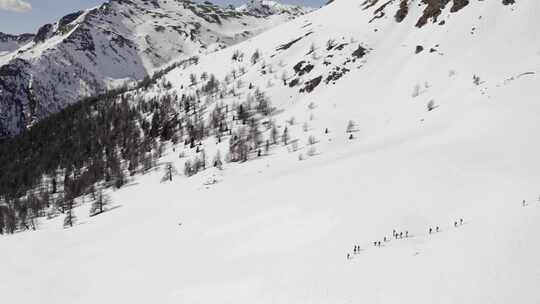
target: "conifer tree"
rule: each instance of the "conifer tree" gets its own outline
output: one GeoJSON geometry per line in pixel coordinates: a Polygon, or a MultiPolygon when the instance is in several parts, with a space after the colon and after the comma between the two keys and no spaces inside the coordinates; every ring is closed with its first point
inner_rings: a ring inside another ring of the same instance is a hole
{"type": "Polygon", "coordinates": [[[104,212],[105,211],[105,207],[110,204],[110,200],[108,196],[107,196],[101,189],[97,191],[95,199],[90,209],[90,216],[93,216],[98,215],[104,212]]]}
{"type": "Polygon", "coordinates": [[[75,222],[76,218],[73,211],[74,203],[73,199],[70,198],[65,201],[65,209],[64,228],[73,227],[73,226],[75,222]]]}
{"type": "Polygon", "coordinates": [[[173,180],[173,176],[177,175],[178,173],[177,169],[176,168],[172,162],[168,162],[165,164],[164,171],[164,175],[161,180],[162,182],[171,181],[173,180]]]}

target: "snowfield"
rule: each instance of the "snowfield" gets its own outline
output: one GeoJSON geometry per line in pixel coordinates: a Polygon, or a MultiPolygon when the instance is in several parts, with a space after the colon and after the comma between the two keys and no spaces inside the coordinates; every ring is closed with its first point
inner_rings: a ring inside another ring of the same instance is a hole
{"type": "MultiPolygon", "coordinates": [[[[248,83],[265,91],[278,111],[273,117],[282,132],[287,125],[293,144],[274,146],[265,157],[253,157],[245,163],[226,163],[221,171],[213,167],[188,178],[179,173],[171,182],[161,182],[165,162],[173,162],[180,172],[186,160],[198,154],[187,145],[169,145],[156,170],[133,179],[126,187],[109,192],[113,202],[108,212],[89,218],[89,202],[79,201],[76,226],[63,230],[63,217],[40,221],[40,230],[0,237],[0,295],[4,301],[16,303],[405,303],[425,304],[438,303],[540,303],[540,240],[540,145],[537,139],[540,129],[540,63],[539,0],[522,0],[507,6],[498,1],[472,1],[456,13],[445,7],[437,21],[414,27],[426,6],[411,0],[406,18],[400,24],[393,18],[401,3],[357,0],[338,0],[324,7],[229,48],[201,57],[198,64],[173,70],[163,77],[173,85],[169,92],[180,95],[190,91],[189,74],[213,73],[221,80],[234,69],[244,68],[236,94],[218,102],[230,105],[244,101],[250,92],[248,83]],[[300,91],[310,79],[323,78],[310,93],[300,91]],[[230,60],[236,49],[247,54],[243,63],[230,60]],[[260,61],[253,65],[248,59],[257,48],[263,53],[260,61]],[[394,239],[392,230],[410,234],[408,238],[394,239]],[[352,132],[346,132],[350,120],[355,122],[352,132]],[[353,246],[360,246],[361,252],[353,254],[353,246]],[[303,36],[286,48],[279,48],[303,36]],[[308,64],[314,67],[298,73],[308,64]],[[288,85],[297,78],[297,86],[288,85]]],[[[213,136],[202,143],[209,159],[219,150],[226,155],[228,139],[218,144],[213,136]]],[[[150,98],[164,94],[167,90],[158,87],[135,95],[150,98]]]]}

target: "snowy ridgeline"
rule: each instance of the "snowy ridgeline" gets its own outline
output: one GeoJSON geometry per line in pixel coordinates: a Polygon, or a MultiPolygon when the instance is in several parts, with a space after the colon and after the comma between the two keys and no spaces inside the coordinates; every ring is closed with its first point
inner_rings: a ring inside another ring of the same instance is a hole
{"type": "MultiPolygon", "coordinates": [[[[63,231],[68,216],[52,211],[52,219],[37,218],[38,232],[20,233],[3,238],[0,256],[12,276],[0,277],[0,295],[23,302],[88,303],[115,301],[135,303],[221,302],[248,303],[361,303],[539,303],[538,280],[540,245],[534,241],[540,224],[539,146],[531,136],[539,131],[538,78],[540,71],[540,38],[537,34],[538,20],[529,13],[540,10],[540,3],[532,0],[504,6],[500,1],[473,1],[456,11],[450,4],[421,26],[426,6],[410,5],[398,24],[395,13],[403,10],[399,2],[339,1],[229,48],[201,57],[194,63],[182,65],[159,78],[155,84],[125,93],[123,101],[139,111],[143,134],[156,139],[136,166],[129,160],[120,161],[123,183],[118,190],[105,190],[104,214],[90,217],[100,208],[99,192],[76,198],[72,207],[76,220],[71,228],[63,231]],[[28,291],[25,286],[44,286],[28,291]]],[[[114,173],[108,183],[119,181],[114,173]]]]}

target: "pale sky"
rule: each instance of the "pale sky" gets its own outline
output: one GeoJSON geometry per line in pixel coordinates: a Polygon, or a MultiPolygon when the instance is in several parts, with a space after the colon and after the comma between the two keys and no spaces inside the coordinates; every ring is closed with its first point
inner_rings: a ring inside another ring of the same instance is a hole
{"type": "MultiPolygon", "coordinates": [[[[59,18],[69,13],[96,6],[105,1],[103,0],[0,0],[0,32],[9,33],[27,33],[25,32],[35,33],[41,25],[54,22],[59,18]]],[[[278,2],[316,7],[320,7],[327,0],[277,0],[278,2]]],[[[245,2],[245,0],[213,0],[212,3],[223,5],[230,4],[239,5],[245,2]]]]}

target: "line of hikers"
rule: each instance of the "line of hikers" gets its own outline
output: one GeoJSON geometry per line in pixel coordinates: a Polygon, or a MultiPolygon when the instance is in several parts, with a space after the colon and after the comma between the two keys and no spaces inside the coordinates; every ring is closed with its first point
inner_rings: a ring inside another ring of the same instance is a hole
{"type": "MultiPolygon", "coordinates": [[[[408,231],[403,232],[399,232],[399,233],[394,229],[392,234],[395,240],[396,239],[401,239],[404,237],[408,239],[409,235],[408,231]]],[[[374,241],[373,244],[376,247],[381,247],[381,244],[383,244],[390,241],[390,238],[389,240],[386,236],[383,238],[383,242],[379,241],[374,241]]],[[[439,226],[434,227],[436,228],[430,227],[428,231],[430,235],[434,233],[438,233],[441,230],[439,226]]],[[[460,226],[464,224],[464,220],[461,218],[458,220],[454,221],[454,227],[456,227],[460,226]]],[[[353,252],[355,255],[359,253],[360,253],[361,249],[359,245],[354,245],[353,252]]],[[[522,200],[522,206],[526,208],[527,204],[526,200],[522,200]]],[[[351,259],[351,254],[347,252],[347,259],[351,259]]],[[[538,201],[540,202],[540,197],[539,195],[538,201]]]]}
{"type": "MultiPolygon", "coordinates": [[[[399,239],[408,238],[409,236],[409,232],[407,231],[403,232],[399,232],[399,233],[394,229],[392,233],[394,239],[399,239]]],[[[380,245],[390,241],[390,239],[385,236],[381,244],[381,241],[374,241],[373,244],[376,247],[380,247],[382,246],[380,245]]],[[[440,232],[441,230],[439,226],[436,226],[435,229],[432,227],[429,228],[428,233],[430,234],[440,232]]],[[[353,254],[355,255],[360,253],[361,249],[359,245],[354,245],[353,248],[353,254]]],[[[454,221],[454,227],[457,227],[463,225],[464,221],[461,217],[459,220],[454,221]]],[[[351,254],[347,252],[347,259],[351,259],[351,254]]]]}
{"type": "MultiPolygon", "coordinates": [[[[404,237],[407,238],[409,237],[409,232],[407,231],[403,232],[399,232],[399,233],[394,229],[392,233],[394,239],[403,239],[404,237]]],[[[372,243],[374,243],[374,246],[379,247],[381,246],[381,241],[376,241],[372,243]]],[[[389,239],[385,236],[383,239],[383,244],[390,241],[390,239],[389,239]]]]}

